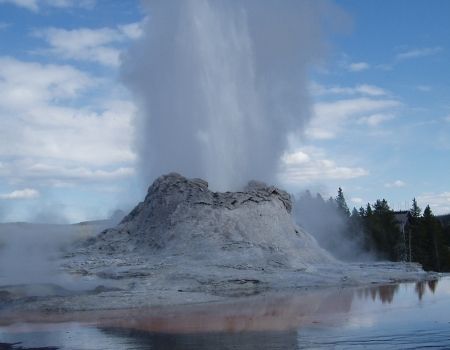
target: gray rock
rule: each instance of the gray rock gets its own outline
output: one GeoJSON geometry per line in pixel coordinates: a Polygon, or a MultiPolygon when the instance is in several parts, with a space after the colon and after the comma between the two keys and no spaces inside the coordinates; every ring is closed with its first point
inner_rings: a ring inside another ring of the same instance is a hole
{"type": "Polygon", "coordinates": [[[305,268],[308,264],[330,262],[334,260],[329,254],[319,247],[314,239],[295,224],[291,216],[292,202],[289,194],[281,189],[259,182],[251,181],[243,192],[213,192],[208,189],[208,183],[200,179],[188,179],[175,173],[158,177],[150,187],[144,201],[138,204],[122,221],[116,228],[104,231],[98,238],[89,240],[89,245],[92,249],[110,254],[138,252],[142,254],[160,254],[175,256],[181,261],[192,261],[224,266],[231,265],[252,266],[258,269],[274,267],[279,268],[305,268]]]}

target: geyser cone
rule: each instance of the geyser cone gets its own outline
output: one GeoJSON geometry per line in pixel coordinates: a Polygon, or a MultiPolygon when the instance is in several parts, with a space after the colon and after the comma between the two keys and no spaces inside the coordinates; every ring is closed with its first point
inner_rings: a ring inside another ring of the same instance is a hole
{"type": "Polygon", "coordinates": [[[244,192],[213,192],[208,189],[208,182],[198,179],[188,179],[178,174],[172,173],[160,177],[152,184],[144,201],[138,204],[131,212],[116,228],[105,231],[96,239],[91,242],[94,248],[109,253],[136,252],[165,256],[173,256],[188,261],[211,265],[251,266],[263,269],[272,267],[279,268],[304,268],[313,263],[325,263],[333,261],[332,257],[318,246],[315,240],[295,224],[290,214],[292,206],[289,194],[275,187],[256,182],[250,182],[244,192]]]}

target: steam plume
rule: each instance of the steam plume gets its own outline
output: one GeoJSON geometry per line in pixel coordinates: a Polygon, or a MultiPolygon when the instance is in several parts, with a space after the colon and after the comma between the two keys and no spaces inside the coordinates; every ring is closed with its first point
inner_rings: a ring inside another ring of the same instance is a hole
{"type": "Polygon", "coordinates": [[[323,14],[329,14],[330,6],[323,1],[273,0],[197,0],[145,1],[148,18],[143,37],[125,56],[122,75],[124,80],[136,97],[141,111],[136,123],[137,137],[136,149],[140,157],[140,169],[147,184],[162,173],[173,171],[180,172],[186,176],[206,178],[215,190],[236,189],[249,179],[255,178],[270,182],[275,180],[279,158],[286,145],[286,133],[302,129],[310,114],[306,87],[308,67],[322,56],[323,48],[320,24],[323,14]]]}

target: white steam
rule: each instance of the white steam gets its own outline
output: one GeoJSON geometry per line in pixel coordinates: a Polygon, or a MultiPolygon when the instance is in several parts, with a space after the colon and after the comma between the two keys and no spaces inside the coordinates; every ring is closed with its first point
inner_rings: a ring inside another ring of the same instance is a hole
{"type": "Polygon", "coordinates": [[[148,17],[143,36],[124,58],[122,74],[125,82],[134,94],[141,109],[136,124],[136,149],[140,157],[140,169],[147,184],[163,173],[177,171],[186,176],[206,178],[215,190],[236,189],[248,180],[254,178],[270,182],[275,181],[279,159],[285,147],[288,132],[301,131],[310,117],[307,90],[307,68],[319,60],[324,50],[321,25],[324,15],[332,15],[335,9],[324,1],[224,0],[158,0],[144,2],[148,17]]]}
{"type": "Polygon", "coordinates": [[[79,290],[91,287],[95,280],[90,281],[66,274],[61,266],[61,258],[72,246],[74,242],[91,237],[106,228],[115,226],[122,217],[122,213],[116,212],[111,219],[70,225],[57,224],[11,223],[0,224],[0,287],[13,285],[38,284],[55,284],[70,290],[79,290]]]}
{"type": "Polygon", "coordinates": [[[58,250],[72,239],[66,232],[62,232],[64,225],[28,224],[21,223],[0,224],[0,286],[7,285],[33,283],[55,283],[62,278],[55,261],[60,253],[58,250]]]}

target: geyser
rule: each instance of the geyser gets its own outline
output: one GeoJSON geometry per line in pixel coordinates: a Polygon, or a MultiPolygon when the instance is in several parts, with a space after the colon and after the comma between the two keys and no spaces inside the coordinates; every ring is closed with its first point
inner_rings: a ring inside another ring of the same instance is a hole
{"type": "Polygon", "coordinates": [[[122,221],[116,228],[106,230],[97,237],[89,239],[87,246],[91,250],[101,253],[117,255],[134,253],[148,255],[159,256],[161,261],[170,255],[178,265],[225,266],[230,268],[266,270],[282,268],[305,269],[314,264],[337,263],[332,257],[317,245],[316,241],[306,232],[296,225],[291,215],[292,203],[289,194],[276,187],[253,181],[241,192],[214,192],[209,190],[207,181],[199,179],[188,179],[176,173],[172,173],[160,177],[151,185],[144,201],[138,204],[122,221]]]}
{"type": "Polygon", "coordinates": [[[144,183],[148,184],[161,174],[174,171],[193,177],[206,178],[214,190],[230,190],[239,188],[252,178],[274,183],[280,155],[285,148],[287,132],[301,131],[310,114],[306,89],[307,71],[311,64],[319,59],[323,50],[320,25],[323,15],[333,12],[328,3],[322,1],[218,0],[210,1],[204,0],[192,1],[144,1],[148,14],[143,37],[125,56],[122,72],[124,81],[136,97],[140,110],[136,123],[137,150],[144,183]]]}
{"type": "Polygon", "coordinates": [[[59,262],[59,270],[86,281],[101,281],[102,286],[88,292],[70,293],[66,296],[52,295],[35,299],[15,295],[14,303],[10,303],[12,290],[8,289],[0,302],[0,309],[7,304],[10,310],[24,308],[31,310],[79,310],[137,308],[152,305],[181,304],[219,300],[233,296],[243,296],[269,291],[291,290],[304,287],[357,284],[423,278],[427,274],[416,264],[381,263],[373,264],[346,264],[338,261],[320,247],[312,236],[296,225],[291,214],[292,204],[290,195],[277,187],[253,181],[241,192],[215,192],[210,190],[206,181],[196,178],[190,179],[174,173],[159,177],[149,188],[146,197],[115,228],[107,229],[97,236],[75,243],[59,262]]]}

